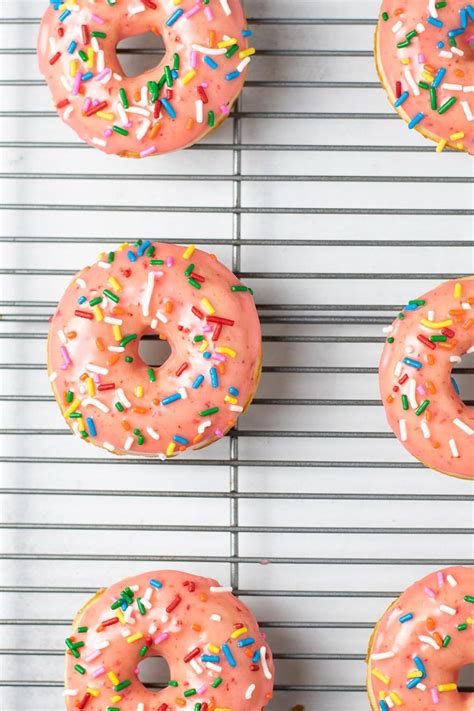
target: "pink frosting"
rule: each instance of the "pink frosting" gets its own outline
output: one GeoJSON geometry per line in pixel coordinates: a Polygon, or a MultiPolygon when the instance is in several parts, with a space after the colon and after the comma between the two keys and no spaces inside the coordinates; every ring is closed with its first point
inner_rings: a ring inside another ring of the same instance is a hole
{"type": "Polygon", "coordinates": [[[382,354],[379,370],[380,390],[389,424],[398,438],[410,453],[429,467],[459,477],[474,478],[474,409],[466,405],[457,393],[451,379],[452,368],[460,363],[463,355],[473,350],[474,342],[474,276],[457,281],[445,282],[432,291],[409,303],[387,331],[387,341],[382,354]]]}
{"type": "Polygon", "coordinates": [[[473,618],[474,586],[474,570],[461,567],[453,567],[429,575],[407,589],[386,612],[377,625],[368,653],[368,692],[374,710],[383,711],[400,707],[409,711],[471,711],[474,707],[474,693],[461,694],[456,689],[460,669],[474,662],[473,618]]]}
{"type": "Polygon", "coordinates": [[[79,613],[74,622],[71,636],[66,640],[65,683],[66,707],[71,710],[102,711],[110,707],[126,711],[169,711],[176,709],[194,710],[199,703],[201,711],[225,710],[230,711],[259,711],[265,707],[272,695],[274,669],[271,652],[251,611],[226,588],[222,588],[217,581],[176,571],[154,571],[120,581],[97,595],[79,613]],[[162,656],[169,665],[171,681],[178,682],[158,692],[145,688],[138,678],[138,665],[144,658],[162,656]],[[113,603],[119,600],[126,601],[124,610],[113,603]]]}
{"type": "Polygon", "coordinates": [[[213,127],[226,118],[234,101],[242,89],[252,50],[248,52],[246,21],[239,0],[217,0],[206,5],[198,0],[185,0],[177,4],[172,0],[124,0],[109,4],[105,1],[93,4],[85,0],[75,0],[74,4],[51,4],[44,14],[38,40],[39,66],[48,83],[54,103],[63,119],[88,143],[108,153],[141,157],[181,149],[198,141],[213,127]],[[166,52],[159,66],[138,77],[126,77],[116,54],[116,46],[122,39],[151,31],[163,36],[166,52]],[[173,72],[178,62],[177,74],[161,86],[157,86],[167,67],[173,72]]]}
{"type": "Polygon", "coordinates": [[[473,65],[474,51],[472,40],[474,29],[474,7],[463,0],[450,0],[445,7],[436,9],[436,0],[383,0],[376,41],[376,54],[378,69],[390,101],[408,123],[414,120],[414,125],[410,125],[439,143],[439,151],[446,145],[474,154],[474,70],[473,65]],[[451,45],[451,39],[448,32],[463,30],[454,36],[455,45],[451,45]],[[457,101],[444,111],[445,104],[453,98],[457,101]],[[429,87],[421,88],[418,82],[423,82],[429,87]],[[432,94],[437,96],[432,106],[432,94]],[[384,19],[383,13],[387,13],[388,18],[384,19]],[[407,46],[396,46],[407,42],[407,46]]]}
{"type": "Polygon", "coordinates": [[[98,263],[84,269],[74,278],[64,294],[52,319],[49,337],[49,371],[53,389],[67,422],[78,436],[117,453],[171,456],[190,447],[203,447],[223,436],[250,402],[257,388],[261,370],[261,334],[259,320],[251,291],[214,257],[194,248],[146,241],[141,244],[127,245],[100,257],[98,263]],[[149,367],[139,356],[139,340],[148,333],[167,338],[172,354],[159,368],[149,367]]]}

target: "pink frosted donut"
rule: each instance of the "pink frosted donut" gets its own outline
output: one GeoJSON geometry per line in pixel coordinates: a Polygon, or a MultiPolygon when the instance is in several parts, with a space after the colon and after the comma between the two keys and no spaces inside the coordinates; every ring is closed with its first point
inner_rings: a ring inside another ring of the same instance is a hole
{"type": "Polygon", "coordinates": [[[446,282],[419,298],[410,301],[391,326],[386,329],[387,339],[379,365],[379,386],[389,425],[407,450],[427,466],[447,474],[465,478],[474,478],[474,409],[466,405],[460,398],[456,381],[450,376],[453,366],[460,363],[463,355],[474,350],[474,276],[456,281],[446,282]]]}
{"type": "Polygon", "coordinates": [[[378,73],[386,91],[390,102],[411,129],[415,129],[428,138],[438,143],[437,151],[441,152],[446,146],[474,154],[474,101],[474,72],[473,67],[474,51],[472,43],[474,28],[474,6],[464,0],[450,0],[446,3],[439,3],[435,0],[383,0],[377,29],[375,50],[378,73]]]}
{"type": "Polygon", "coordinates": [[[65,3],[53,0],[43,16],[38,42],[39,67],[49,86],[53,101],[61,117],[84,141],[108,153],[137,158],[184,148],[198,141],[226,118],[244,83],[246,70],[255,49],[247,47],[249,32],[239,0],[184,0],[178,3],[173,0],[103,0],[98,3],[81,0],[65,3]],[[122,39],[152,31],[163,36],[165,55],[159,66],[137,77],[126,77],[116,54],[116,46],[122,39]]]}
{"type": "Polygon", "coordinates": [[[376,626],[370,642],[367,660],[368,667],[367,686],[372,711],[387,711],[401,707],[407,711],[473,711],[473,694],[460,694],[457,689],[459,672],[464,666],[474,663],[474,651],[472,619],[474,614],[474,570],[462,567],[453,567],[429,575],[408,588],[386,611],[376,626]]]}
{"type": "Polygon", "coordinates": [[[170,457],[190,447],[201,448],[224,436],[251,402],[259,381],[261,370],[261,330],[251,290],[245,286],[213,256],[194,248],[139,240],[135,245],[123,245],[114,251],[99,256],[99,261],[77,274],[65,292],[51,321],[48,345],[48,367],[53,390],[67,423],[79,437],[118,454],[131,453],[149,456],[170,457]],[[158,368],[149,366],[139,356],[139,345],[142,337],[150,334],[168,341],[172,355],[158,368]]]}
{"type": "Polygon", "coordinates": [[[272,697],[274,669],[271,652],[251,611],[232,593],[232,589],[221,587],[217,581],[176,571],[154,571],[126,579],[98,592],[79,612],[73,623],[72,634],[66,639],[65,688],[66,707],[71,710],[102,711],[169,711],[183,709],[190,711],[261,711],[272,697]],[[138,665],[144,658],[163,657],[169,665],[171,680],[166,688],[158,692],[147,689],[138,678],[138,665]]]}

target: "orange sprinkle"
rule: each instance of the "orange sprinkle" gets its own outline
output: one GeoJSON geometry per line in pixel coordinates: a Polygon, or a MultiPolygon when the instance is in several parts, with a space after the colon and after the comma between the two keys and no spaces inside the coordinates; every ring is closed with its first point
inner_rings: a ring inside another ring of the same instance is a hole
{"type": "Polygon", "coordinates": [[[432,445],[434,449],[436,449],[440,448],[440,443],[437,441],[432,441],[432,445]]]}
{"type": "Polygon", "coordinates": [[[434,618],[428,617],[426,621],[427,627],[427,629],[431,631],[435,629],[435,623],[433,619],[434,618]]]}
{"type": "Polygon", "coordinates": [[[173,303],[172,301],[167,299],[165,302],[165,312],[169,314],[170,313],[172,313],[173,309],[173,303]]]}
{"type": "Polygon", "coordinates": [[[210,30],[209,32],[208,39],[208,46],[211,48],[215,47],[216,38],[216,34],[214,30],[210,30]]]}
{"type": "Polygon", "coordinates": [[[466,313],[464,309],[453,309],[449,311],[449,316],[463,317],[467,314],[466,313]]]}
{"type": "Polygon", "coordinates": [[[435,631],[435,632],[431,633],[433,638],[440,647],[442,647],[443,643],[443,640],[439,633],[435,631]]]}
{"type": "Polygon", "coordinates": [[[76,338],[77,336],[77,332],[73,331],[71,331],[66,334],[68,339],[72,340],[76,338]]]}
{"type": "Polygon", "coordinates": [[[152,25],[151,27],[151,31],[157,35],[160,36],[160,34],[161,34],[159,30],[156,26],[152,25]]]}
{"type": "Polygon", "coordinates": [[[437,69],[431,65],[425,64],[424,67],[424,69],[428,71],[429,73],[434,75],[437,73],[437,69]]]}
{"type": "Polygon", "coordinates": [[[435,361],[435,359],[433,355],[431,354],[427,354],[427,361],[429,365],[434,365],[435,361]]]}
{"type": "Polygon", "coordinates": [[[443,342],[439,342],[438,341],[437,346],[443,348],[447,350],[451,350],[455,347],[456,343],[455,339],[450,340],[452,341],[443,342]]]}
{"type": "Polygon", "coordinates": [[[110,367],[114,365],[118,362],[119,358],[119,355],[113,355],[107,362],[107,366],[110,367]]]}
{"type": "Polygon", "coordinates": [[[81,382],[82,381],[84,381],[90,376],[86,373],[82,373],[80,377],[81,382]]]}
{"type": "Polygon", "coordinates": [[[465,72],[459,69],[455,71],[454,74],[459,77],[463,77],[465,76],[465,72]]]}
{"type": "Polygon", "coordinates": [[[187,122],[186,127],[187,130],[191,130],[193,127],[194,123],[194,119],[191,117],[190,117],[187,122]]]}
{"type": "Polygon", "coordinates": [[[225,367],[224,363],[220,362],[219,364],[218,362],[217,368],[218,372],[222,375],[224,375],[226,371],[225,372],[225,367]]]}
{"type": "Polygon", "coordinates": [[[427,410],[425,414],[425,415],[427,422],[428,422],[432,421],[433,415],[432,417],[432,412],[431,410],[427,410]]]}
{"type": "Polygon", "coordinates": [[[115,316],[119,316],[124,314],[124,310],[122,307],[118,306],[114,306],[112,309],[112,314],[115,316]]]}
{"type": "Polygon", "coordinates": [[[386,398],[386,402],[388,403],[392,403],[394,400],[393,396],[391,394],[386,398]]]}
{"type": "Polygon", "coordinates": [[[136,91],[134,95],[134,101],[138,103],[140,101],[141,97],[140,92],[136,91]]]}
{"type": "Polygon", "coordinates": [[[406,11],[405,10],[404,8],[397,8],[399,9],[395,9],[394,14],[397,16],[402,14],[406,11]]]}
{"type": "Polygon", "coordinates": [[[139,414],[145,414],[147,411],[147,409],[143,407],[136,406],[132,408],[132,410],[133,412],[139,414]]]}
{"type": "Polygon", "coordinates": [[[149,138],[153,139],[157,134],[161,126],[161,124],[160,122],[156,122],[152,127],[149,132],[149,138]]]}
{"type": "Polygon", "coordinates": [[[153,405],[158,406],[160,404],[160,400],[156,399],[153,399],[153,405]]]}
{"type": "Polygon", "coordinates": [[[203,435],[199,434],[195,436],[193,440],[193,444],[197,444],[199,442],[203,439],[203,435]]]}
{"type": "Polygon", "coordinates": [[[193,624],[191,627],[192,630],[196,632],[201,632],[202,630],[202,629],[201,625],[197,624],[193,624]]]}
{"type": "Polygon", "coordinates": [[[97,338],[95,341],[95,344],[98,350],[101,351],[105,351],[105,346],[101,338],[97,338]]]}
{"type": "Polygon", "coordinates": [[[474,324],[474,320],[473,319],[469,319],[464,323],[463,327],[464,329],[468,329],[474,324]]]}
{"type": "Polygon", "coordinates": [[[177,705],[181,707],[185,707],[187,705],[187,701],[184,699],[178,697],[178,698],[175,699],[176,706],[177,705]]]}
{"type": "Polygon", "coordinates": [[[426,387],[430,394],[436,394],[436,388],[432,382],[431,381],[427,381],[426,383],[426,387]]]}
{"type": "Polygon", "coordinates": [[[199,599],[201,602],[205,602],[207,601],[207,597],[206,593],[202,592],[199,595],[199,599]]]}
{"type": "Polygon", "coordinates": [[[164,341],[168,340],[168,338],[165,334],[161,333],[159,335],[159,339],[164,341]]]}
{"type": "Polygon", "coordinates": [[[123,419],[121,422],[122,427],[127,431],[128,431],[132,428],[131,427],[129,423],[126,419],[123,419]]]}

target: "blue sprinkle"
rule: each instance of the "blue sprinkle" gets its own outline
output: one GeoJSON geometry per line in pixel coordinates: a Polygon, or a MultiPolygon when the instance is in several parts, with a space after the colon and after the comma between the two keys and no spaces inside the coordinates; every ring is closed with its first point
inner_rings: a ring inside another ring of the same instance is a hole
{"type": "Polygon", "coordinates": [[[151,244],[151,241],[149,240],[144,241],[137,251],[138,256],[141,257],[142,257],[146,250],[151,244]]]}
{"type": "Polygon", "coordinates": [[[203,353],[203,357],[206,359],[210,359],[211,357],[211,353],[208,351],[207,351],[203,353]]]}
{"type": "Polygon", "coordinates": [[[410,96],[408,92],[406,91],[405,91],[399,96],[401,97],[397,98],[394,104],[395,107],[398,107],[404,103],[409,97],[410,96]]]}
{"type": "Polygon", "coordinates": [[[217,371],[215,367],[210,367],[211,384],[213,388],[217,388],[219,384],[217,371]]]}
{"type": "Polygon", "coordinates": [[[408,613],[399,618],[399,622],[403,624],[404,623],[412,619],[413,618],[413,614],[412,613],[408,613]]]}
{"type": "Polygon", "coordinates": [[[59,21],[62,22],[70,15],[71,15],[71,11],[67,9],[58,17],[59,21]]]}
{"type": "Polygon", "coordinates": [[[218,68],[218,63],[216,62],[210,57],[206,55],[204,57],[204,62],[210,67],[215,70],[216,69],[218,68]]]}
{"type": "Polygon", "coordinates": [[[405,312],[406,311],[413,311],[418,309],[420,305],[416,304],[409,304],[404,307],[405,312]]]}
{"type": "Polygon", "coordinates": [[[425,678],[427,674],[426,669],[421,659],[417,656],[413,657],[416,666],[419,671],[422,672],[423,676],[422,678],[425,678]]]}
{"type": "Polygon", "coordinates": [[[451,377],[451,381],[455,391],[457,395],[460,395],[460,389],[456,380],[452,375],[451,377]]]}
{"type": "Polygon", "coordinates": [[[461,23],[461,27],[465,29],[467,26],[468,20],[467,16],[467,12],[465,8],[459,11],[461,23]]]}
{"type": "Polygon", "coordinates": [[[415,679],[410,679],[406,685],[408,689],[411,689],[415,687],[420,683],[421,679],[419,678],[413,678],[415,679]]]}
{"type": "Polygon", "coordinates": [[[83,296],[83,295],[79,297],[77,301],[78,301],[78,304],[82,304],[87,300],[85,296],[83,296]]]}
{"type": "Polygon", "coordinates": [[[173,120],[176,118],[176,113],[175,111],[169,102],[166,98],[162,98],[161,101],[162,105],[173,120]]]}
{"type": "Polygon", "coordinates": [[[201,661],[204,662],[218,663],[220,661],[220,657],[219,656],[209,655],[204,655],[202,656],[201,657],[201,661]]]}
{"type": "Polygon", "coordinates": [[[137,257],[133,251],[129,250],[128,252],[127,250],[127,256],[130,261],[133,262],[137,261],[137,257]]]}
{"type": "Polygon", "coordinates": [[[409,123],[407,128],[412,129],[417,125],[425,118],[425,114],[423,112],[419,112],[409,123]]]}
{"type": "Polygon", "coordinates": [[[234,396],[238,396],[239,394],[239,390],[234,387],[230,387],[229,389],[229,393],[234,396]]]}
{"type": "Polygon", "coordinates": [[[465,29],[461,27],[462,28],[454,29],[456,30],[451,30],[448,32],[448,36],[450,37],[454,37],[460,35],[464,33],[465,29]]]}
{"type": "Polygon", "coordinates": [[[176,69],[172,69],[174,70],[171,70],[171,75],[173,79],[173,80],[177,80],[179,75],[176,69]]]}
{"type": "Polygon", "coordinates": [[[446,73],[446,69],[443,67],[441,68],[440,68],[435,77],[432,83],[432,88],[438,88],[438,87],[446,73]]]}
{"type": "Polygon", "coordinates": [[[165,24],[169,27],[173,25],[181,16],[184,12],[184,10],[180,8],[181,9],[178,9],[167,19],[165,24]]]}
{"type": "Polygon", "coordinates": [[[445,46],[443,41],[439,41],[437,44],[437,48],[440,49],[441,49],[445,46]]]}
{"type": "Polygon", "coordinates": [[[150,579],[149,582],[151,586],[157,589],[161,589],[163,587],[162,583],[155,579],[150,579]]]}
{"type": "Polygon", "coordinates": [[[176,393],[162,400],[161,403],[164,407],[165,406],[174,402],[182,398],[181,394],[177,393],[176,393]]]}
{"type": "Polygon", "coordinates": [[[72,54],[75,50],[77,46],[77,42],[73,40],[69,45],[67,51],[68,53],[72,54]]]}
{"type": "Polygon", "coordinates": [[[128,607],[128,603],[124,600],[121,605],[121,610],[125,612],[126,611],[128,607]]]}
{"type": "Polygon", "coordinates": [[[179,444],[187,445],[189,441],[183,437],[182,437],[178,435],[174,435],[172,439],[179,444]]]}
{"type": "Polygon", "coordinates": [[[256,650],[252,658],[252,661],[255,665],[256,662],[257,664],[260,659],[260,650],[256,650]]]}
{"type": "Polygon", "coordinates": [[[87,416],[86,420],[89,430],[90,435],[94,437],[97,435],[95,424],[92,418],[87,416]]]}
{"type": "Polygon", "coordinates": [[[242,640],[239,640],[238,643],[238,647],[246,647],[251,645],[255,643],[255,639],[253,638],[246,638],[242,640]]]}
{"type": "Polygon", "coordinates": [[[89,80],[93,77],[93,73],[92,72],[88,72],[82,75],[82,81],[84,81],[84,82],[89,80]]]}
{"type": "Polygon", "coordinates": [[[240,74],[236,69],[235,71],[228,73],[225,78],[226,78],[227,81],[230,81],[240,76],[240,74]]]}
{"type": "Polygon", "coordinates": [[[471,4],[467,4],[465,8],[466,12],[468,13],[471,20],[474,21],[474,9],[472,5],[471,4]]]}
{"type": "Polygon", "coordinates": [[[228,662],[231,667],[236,667],[237,665],[235,660],[227,644],[223,644],[222,646],[222,650],[228,662]]]}
{"type": "Polygon", "coordinates": [[[379,705],[380,711],[389,711],[389,708],[387,704],[384,700],[380,700],[379,703],[379,705]]]}
{"type": "Polygon", "coordinates": [[[242,31],[242,36],[244,37],[248,37],[252,35],[254,33],[249,29],[247,29],[242,31]]]}
{"type": "Polygon", "coordinates": [[[417,369],[421,369],[424,365],[419,361],[414,360],[409,358],[404,358],[402,362],[408,365],[417,369]]]}
{"type": "Polygon", "coordinates": [[[434,26],[439,28],[443,27],[443,22],[431,16],[430,15],[427,19],[428,22],[434,26]]]}
{"type": "Polygon", "coordinates": [[[204,375],[200,374],[201,375],[198,375],[192,385],[193,390],[194,389],[198,389],[201,384],[204,380],[204,375]]]}

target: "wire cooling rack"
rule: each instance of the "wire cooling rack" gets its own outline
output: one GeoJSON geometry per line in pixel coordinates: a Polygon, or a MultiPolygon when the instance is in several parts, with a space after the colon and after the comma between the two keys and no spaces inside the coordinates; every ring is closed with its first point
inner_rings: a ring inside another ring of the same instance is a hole
{"type": "MultiPolygon", "coordinates": [[[[3,515],[1,542],[1,711],[60,711],[62,702],[63,640],[74,612],[96,588],[145,569],[175,567],[214,576],[233,586],[259,617],[276,655],[277,683],[272,709],[282,711],[303,705],[307,711],[366,711],[363,659],[372,625],[393,597],[413,580],[438,567],[472,559],[473,490],[468,483],[431,472],[412,460],[387,429],[377,390],[376,369],[383,340],[381,329],[409,297],[417,296],[441,280],[472,271],[472,161],[452,151],[440,155],[392,114],[377,80],[371,55],[378,0],[248,0],[246,6],[259,51],[234,116],[206,141],[183,153],[142,161],[118,160],[87,148],[54,116],[47,90],[37,70],[34,47],[45,0],[4,0],[1,27],[2,265],[1,447],[3,515]],[[103,246],[141,237],[197,244],[212,251],[254,288],[264,329],[265,367],[258,397],[236,431],[211,448],[168,463],[111,457],[69,435],[50,393],[44,362],[48,319],[71,274],[94,259],[103,246]]],[[[136,39],[121,52],[125,62],[150,61],[159,50],[136,39]]],[[[465,359],[457,374],[464,400],[473,400],[472,363],[465,359]]]]}

